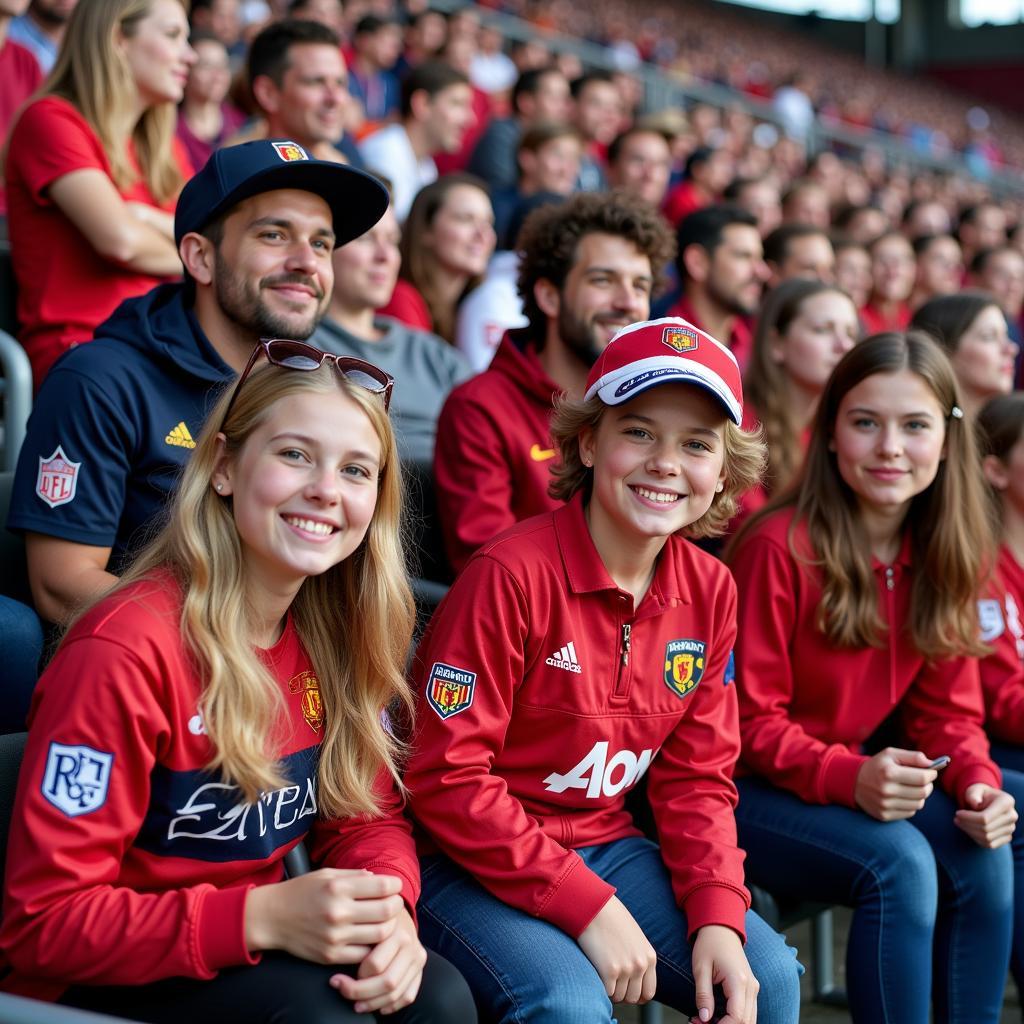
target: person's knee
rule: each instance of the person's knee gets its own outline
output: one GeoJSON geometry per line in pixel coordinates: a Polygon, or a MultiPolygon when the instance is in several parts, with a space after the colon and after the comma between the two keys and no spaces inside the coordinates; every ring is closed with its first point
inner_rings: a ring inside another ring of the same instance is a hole
{"type": "Polygon", "coordinates": [[[855,893],[858,902],[878,901],[889,910],[900,914],[903,920],[924,929],[931,929],[934,925],[938,899],[938,879],[935,858],[927,839],[915,828],[903,822],[893,822],[876,829],[877,840],[873,845],[873,856],[862,872],[855,893]]]}
{"type": "Polygon", "coordinates": [[[748,914],[747,923],[748,932],[746,953],[750,967],[760,987],[757,1002],[759,1019],[777,1024],[796,1024],[800,1015],[800,978],[801,968],[797,960],[796,950],[788,945],[782,935],[776,932],[760,919],[752,920],[756,915],[748,914]]]}
{"type": "Polygon", "coordinates": [[[539,995],[534,1003],[535,1012],[521,1018],[539,1024],[603,1024],[612,1022],[612,1005],[595,971],[592,977],[565,977],[539,995]]]}

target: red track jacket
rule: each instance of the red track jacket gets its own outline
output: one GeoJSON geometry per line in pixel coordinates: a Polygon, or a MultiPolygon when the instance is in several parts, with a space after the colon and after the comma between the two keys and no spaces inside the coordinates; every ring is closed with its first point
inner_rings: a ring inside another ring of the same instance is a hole
{"type": "Polygon", "coordinates": [[[747,897],[733,815],[737,795],[730,776],[738,753],[737,702],[731,679],[731,652],[735,636],[735,586],[720,562],[678,537],[667,540],[652,585],[639,606],[611,580],[591,540],[579,496],[566,506],[518,525],[474,556],[439,608],[417,652],[413,682],[419,694],[416,741],[406,777],[413,813],[442,851],[465,868],[499,899],[578,937],[615,891],[587,867],[573,849],[637,834],[623,796],[646,772],[664,860],[691,932],[709,923],[729,925],[743,936],[747,897]]]}
{"type": "Polygon", "coordinates": [[[1004,545],[1000,551],[997,573],[991,582],[987,596],[978,602],[981,638],[992,646],[993,652],[980,661],[981,681],[985,700],[986,726],[990,734],[1008,743],[1024,746],[1024,622],[1024,568],[1019,565],[1008,547],[1004,545]]]}

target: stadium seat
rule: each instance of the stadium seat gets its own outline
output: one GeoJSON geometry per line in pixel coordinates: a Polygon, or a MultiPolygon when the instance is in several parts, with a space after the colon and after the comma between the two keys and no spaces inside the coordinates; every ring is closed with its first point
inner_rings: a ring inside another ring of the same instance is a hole
{"type": "Polygon", "coordinates": [[[0,440],[2,444],[2,457],[0,461],[0,470],[6,471],[15,469],[20,448],[25,436],[28,417],[31,410],[33,389],[31,367],[27,354],[15,338],[4,330],[0,329],[0,400],[3,410],[3,425],[0,440]]]}

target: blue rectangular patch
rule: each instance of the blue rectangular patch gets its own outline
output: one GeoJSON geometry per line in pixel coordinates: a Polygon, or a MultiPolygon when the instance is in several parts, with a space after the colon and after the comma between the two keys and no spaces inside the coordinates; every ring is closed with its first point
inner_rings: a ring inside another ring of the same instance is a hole
{"type": "Polygon", "coordinates": [[[726,667],[724,672],[723,685],[727,687],[728,686],[735,681],[735,662],[734,651],[730,651],[726,667]]]}

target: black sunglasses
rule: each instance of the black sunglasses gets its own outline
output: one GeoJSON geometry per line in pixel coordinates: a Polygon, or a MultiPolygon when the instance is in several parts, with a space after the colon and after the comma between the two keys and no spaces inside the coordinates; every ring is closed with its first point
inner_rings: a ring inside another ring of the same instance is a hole
{"type": "Polygon", "coordinates": [[[254,349],[246,365],[238,379],[226,408],[222,424],[226,423],[241,388],[262,353],[272,365],[300,371],[313,371],[319,369],[325,361],[331,361],[340,374],[354,384],[382,397],[385,411],[389,408],[394,381],[390,374],[369,362],[353,357],[339,356],[325,352],[304,342],[282,339],[261,339],[254,349]]]}

